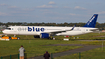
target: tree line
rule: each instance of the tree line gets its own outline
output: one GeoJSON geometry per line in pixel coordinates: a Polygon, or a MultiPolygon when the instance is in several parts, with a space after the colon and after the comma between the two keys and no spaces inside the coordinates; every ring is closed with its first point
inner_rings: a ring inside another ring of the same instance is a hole
{"type": "MultiPolygon", "coordinates": [[[[75,24],[77,28],[78,27],[81,27],[85,25],[87,23],[65,23],[67,22],[63,23],[43,23],[45,22],[39,23],[33,23],[21,22],[10,22],[4,23],[0,22],[0,25],[3,26],[5,25],[6,27],[11,26],[66,26],[70,27],[68,26],[73,27],[75,24]]],[[[101,30],[105,30],[105,23],[98,23],[97,21],[96,26],[96,28],[99,28],[101,30]]]]}

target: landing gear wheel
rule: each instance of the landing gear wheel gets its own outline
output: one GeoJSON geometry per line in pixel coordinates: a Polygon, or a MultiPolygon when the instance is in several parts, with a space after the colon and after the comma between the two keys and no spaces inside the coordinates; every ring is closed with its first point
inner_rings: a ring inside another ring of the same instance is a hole
{"type": "Polygon", "coordinates": [[[21,38],[17,37],[18,40],[21,38]]]}
{"type": "Polygon", "coordinates": [[[11,39],[11,37],[9,36],[10,41],[11,39]]]}

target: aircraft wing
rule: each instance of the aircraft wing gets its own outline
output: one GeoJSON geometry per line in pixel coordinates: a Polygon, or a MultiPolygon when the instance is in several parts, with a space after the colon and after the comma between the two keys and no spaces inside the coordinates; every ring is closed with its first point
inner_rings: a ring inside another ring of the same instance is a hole
{"type": "Polygon", "coordinates": [[[72,29],[67,30],[63,30],[59,31],[50,32],[51,35],[55,35],[55,34],[63,32],[70,31],[74,30],[75,26],[75,24],[72,28],[72,29]]]}

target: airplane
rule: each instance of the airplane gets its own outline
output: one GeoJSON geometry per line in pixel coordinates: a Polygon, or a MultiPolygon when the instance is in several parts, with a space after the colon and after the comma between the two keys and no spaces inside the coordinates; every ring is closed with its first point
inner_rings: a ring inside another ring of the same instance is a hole
{"type": "Polygon", "coordinates": [[[84,34],[94,32],[96,30],[98,30],[98,28],[95,28],[96,23],[98,16],[98,14],[94,14],[91,18],[92,19],[88,19],[90,20],[82,27],[74,27],[76,26],[70,27],[65,27],[51,26],[12,26],[8,27],[3,31],[2,32],[6,35],[34,35],[34,38],[49,38],[51,36],[55,35],[59,36],[60,35],[67,36],[71,36],[84,34]]]}

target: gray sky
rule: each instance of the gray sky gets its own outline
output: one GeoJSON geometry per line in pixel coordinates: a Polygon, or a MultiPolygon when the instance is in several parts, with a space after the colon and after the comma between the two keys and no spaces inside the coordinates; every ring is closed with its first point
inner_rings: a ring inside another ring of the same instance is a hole
{"type": "Polygon", "coordinates": [[[40,23],[42,22],[49,23],[47,22],[54,23],[52,22],[57,23],[65,23],[63,22],[72,23],[70,22],[74,23],[85,22],[85,23],[91,18],[93,14],[99,14],[98,21],[100,23],[104,23],[105,21],[105,0],[0,0],[0,22],[5,22],[3,23],[10,22],[29,22],[27,23],[33,22],[33,23],[35,22],[40,23]]]}

